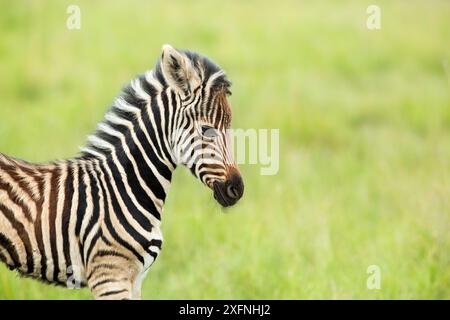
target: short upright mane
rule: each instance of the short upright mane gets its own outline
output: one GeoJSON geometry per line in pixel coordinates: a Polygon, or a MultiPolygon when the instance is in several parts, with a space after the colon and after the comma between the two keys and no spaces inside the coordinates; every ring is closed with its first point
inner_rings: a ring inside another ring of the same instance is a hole
{"type": "MultiPolygon", "coordinates": [[[[155,68],[143,74],[136,77],[125,86],[114,101],[110,109],[106,112],[104,120],[100,122],[95,132],[88,137],[88,143],[82,150],[82,158],[88,158],[94,156],[102,156],[110,154],[111,148],[121,142],[119,138],[108,133],[108,129],[116,130],[125,134],[129,134],[129,130],[119,123],[119,119],[132,123],[136,118],[136,111],[144,115],[147,108],[150,113],[155,113],[154,106],[147,104],[157,95],[168,87],[167,81],[162,71],[161,58],[157,62],[155,68]]],[[[202,82],[205,83],[214,75],[215,77],[210,89],[217,91],[223,91],[226,95],[230,95],[231,82],[227,79],[226,75],[220,67],[208,58],[192,51],[185,50],[181,51],[192,63],[192,64],[202,76],[202,82]]]]}

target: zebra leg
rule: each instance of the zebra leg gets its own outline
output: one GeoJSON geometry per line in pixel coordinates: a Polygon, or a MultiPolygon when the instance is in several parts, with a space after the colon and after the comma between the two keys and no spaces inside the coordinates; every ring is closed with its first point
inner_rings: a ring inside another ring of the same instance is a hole
{"type": "Polygon", "coordinates": [[[137,300],[141,300],[141,293],[142,283],[146,276],[148,272],[149,268],[146,268],[148,269],[144,271],[140,273],[139,273],[133,282],[133,286],[132,299],[137,300]]]}
{"type": "Polygon", "coordinates": [[[133,268],[129,268],[125,266],[119,266],[114,264],[104,263],[102,264],[98,264],[94,267],[92,269],[88,276],[87,283],[95,299],[112,300],[127,300],[134,299],[134,285],[133,281],[135,272],[133,272],[133,268]]]}
{"type": "Polygon", "coordinates": [[[135,300],[141,300],[141,285],[135,283],[133,287],[132,295],[132,299],[135,300]]]}
{"type": "Polygon", "coordinates": [[[87,282],[89,287],[96,300],[128,300],[132,299],[132,284],[130,280],[125,277],[121,277],[116,274],[106,274],[95,278],[91,281],[87,282]]]}

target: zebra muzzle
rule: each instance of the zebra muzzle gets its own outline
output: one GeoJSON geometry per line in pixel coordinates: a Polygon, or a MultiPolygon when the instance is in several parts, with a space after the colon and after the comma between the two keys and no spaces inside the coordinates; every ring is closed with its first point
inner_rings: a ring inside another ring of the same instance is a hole
{"type": "Polygon", "coordinates": [[[214,198],[224,207],[228,207],[234,205],[242,197],[244,190],[244,186],[242,178],[239,174],[233,174],[230,178],[224,181],[216,181],[213,186],[214,192],[214,198]]]}

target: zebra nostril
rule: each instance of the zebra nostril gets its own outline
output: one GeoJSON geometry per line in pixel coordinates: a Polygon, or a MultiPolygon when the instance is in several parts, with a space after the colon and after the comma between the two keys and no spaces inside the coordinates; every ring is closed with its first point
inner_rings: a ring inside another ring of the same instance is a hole
{"type": "Polygon", "coordinates": [[[230,198],[235,199],[239,197],[239,193],[237,189],[233,184],[229,184],[227,188],[227,194],[230,198]]]}

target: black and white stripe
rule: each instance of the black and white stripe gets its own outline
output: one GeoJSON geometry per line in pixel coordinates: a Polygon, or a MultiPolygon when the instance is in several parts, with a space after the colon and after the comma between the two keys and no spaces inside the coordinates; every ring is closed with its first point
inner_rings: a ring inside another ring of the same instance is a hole
{"type": "Polygon", "coordinates": [[[215,198],[224,206],[233,205],[243,194],[243,184],[230,152],[228,131],[231,120],[231,110],[226,98],[230,85],[222,70],[205,57],[191,52],[179,51],[166,45],[155,68],[131,81],[116,99],[95,133],[89,137],[80,157],[45,165],[32,164],[0,154],[0,260],[23,275],[62,285],[88,285],[96,298],[121,299],[139,298],[141,281],[160,252],[163,241],[160,226],[163,207],[175,168],[180,164],[187,166],[195,176],[214,191],[215,198]]]}

